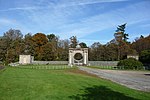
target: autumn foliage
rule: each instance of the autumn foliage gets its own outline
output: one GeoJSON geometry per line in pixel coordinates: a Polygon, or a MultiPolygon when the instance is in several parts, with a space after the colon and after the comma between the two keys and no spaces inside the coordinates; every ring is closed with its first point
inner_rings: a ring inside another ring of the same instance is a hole
{"type": "MultiPolygon", "coordinates": [[[[54,34],[49,34],[47,35],[43,33],[37,33],[33,35],[29,33],[24,36],[23,35],[20,30],[11,29],[4,33],[4,35],[0,37],[0,62],[7,63],[5,64],[12,62],[17,62],[20,54],[29,54],[33,56],[34,56],[35,60],[49,61],[53,61],[55,60],[60,61],[64,61],[68,60],[68,51],[69,47],[71,47],[75,48],[78,43],[81,47],[87,47],[87,45],[83,42],[79,43],[76,36],[73,36],[69,39],[59,39],[59,37],[54,34]]],[[[142,56],[141,59],[146,59],[142,57],[148,57],[150,56],[148,55],[144,55],[146,51],[143,50],[150,50],[150,35],[146,37],[141,37],[137,39],[133,42],[132,43],[127,41],[128,37],[126,36],[128,36],[124,29],[123,30],[121,29],[122,31],[117,30],[115,34],[121,34],[120,37],[116,37],[106,44],[102,44],[98,42],[93,43],[92,45],[88,47],[89,49],[89,60],[94,61],[98,61],[102,60],[104,61],[108,60],[111,61],[118,60],[118,56],[120,60],[126,58],[126,55],[131,54],[137,54],[142,56]],[[117,41],[115,40],[118,39],[117,41]]],[[[145,60],[147,60],[148,61],[150,61],[149,58],[145,60]]],[[[122,28],[122,26],[118,27],[122,28]]],[[[123,28],[125,27],[124,25],[123,28]]]]}

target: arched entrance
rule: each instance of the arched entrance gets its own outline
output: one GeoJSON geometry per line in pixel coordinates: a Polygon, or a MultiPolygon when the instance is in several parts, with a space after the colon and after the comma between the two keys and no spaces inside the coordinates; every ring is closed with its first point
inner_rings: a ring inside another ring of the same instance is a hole
{"type": "Polygon", "coordinates": [[[75,65],[88,65],[88,48],[81,48],[79,45],[75,48],[69,48],[69,64],[70,66],[75,65]]]}

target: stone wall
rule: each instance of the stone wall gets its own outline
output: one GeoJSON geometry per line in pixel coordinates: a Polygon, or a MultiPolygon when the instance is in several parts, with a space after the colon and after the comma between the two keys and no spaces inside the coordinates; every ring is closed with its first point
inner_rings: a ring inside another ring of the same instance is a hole
{"type": "Polygon", "coordinates": [[[117,66],[118,61],[89,61],[90,66],[117,66]]]}
{"type": "Polygon", "coordinates": [[[56,65],[54,64],[59,65],[68,65],[68,61],[33,61],[32,64],[53,64],[56,65]]]}
{"type": "MultiPolygon", "coordinates": [[[[88,61],[88,63],[92,66],[117,66],[118,61],[88,61]]],[[[63,65],[68,65],[68,61],[34,61],[31,63],[36,64],[50,64],[63,65]]]]}

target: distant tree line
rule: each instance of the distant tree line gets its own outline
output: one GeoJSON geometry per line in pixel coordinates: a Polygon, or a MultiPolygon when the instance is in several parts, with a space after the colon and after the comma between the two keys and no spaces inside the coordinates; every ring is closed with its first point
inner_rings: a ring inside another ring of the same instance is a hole
{"type": "MultiPolygon", "coordinates": [[[[24,54],[29,54],[34,56],[35,60],[52,61],[56,61],[54,60],[60,61],[64,61],[68,60],[68,51],[69,47],[75,48],[78,44],[83,48],[87,47],[86,43],[83,42],[79,43],[76,36],[69,37],[71,38],[69,39],[65,39],[63,40],[54,34],[49,34],[47,35],[43,33],[37,33],[33,35],[29,33],[24,36],[23,35],[20,30],[12,29],[11,29],[6,32],[0,38],[0,62],[7,63],[5,64],[18,61],[19,55],[24,54]]],[[[116,32],[112,34],[114,34],[114,39],[105,44],[102,44],[98,42],[93,43],[92,45],[88,47],[89,49],[89,60],[94,61],[111,61],[120,60],[126,58],[126,56],[130,54],[133,55],[139,54],[141,56],[140,58],[141,60],[146,59],[146,61],[150,61],[149,59],[150,59],[148,55],[146,54],[150,54],[150,35],[146,37],[141,36],[141,37],[137,39],[133,42],[132,43],[128,41],[128,35],[125,31],[126,24],[124,24],[118,26],[116,32]]]]}

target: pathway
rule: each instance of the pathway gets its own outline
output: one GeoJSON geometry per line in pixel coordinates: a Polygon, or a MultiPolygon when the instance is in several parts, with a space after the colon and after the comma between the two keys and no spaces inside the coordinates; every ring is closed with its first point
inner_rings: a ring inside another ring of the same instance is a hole
{"type": "Polygon", "coordinates": [[[150,92],[150,71],[128,71],[112,70],[108,70],[98,69],[90,68],[79,66],[79,69],[85,71],[89,73],[94,74],[102,78],[104,78],[120,84],[128,87],[134,89],[143,91],[147,91],[150,92]]]}

